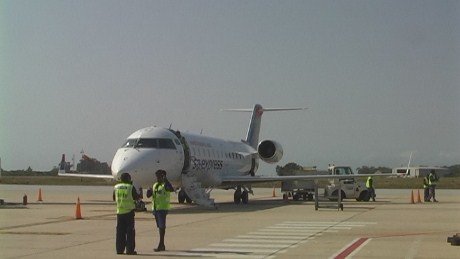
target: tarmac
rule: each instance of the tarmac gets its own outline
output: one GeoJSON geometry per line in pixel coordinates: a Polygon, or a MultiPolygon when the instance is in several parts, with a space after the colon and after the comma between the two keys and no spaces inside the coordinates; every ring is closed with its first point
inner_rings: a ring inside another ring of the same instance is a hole
{"type": "MultiPolygon", "coordinates": [[[[343,211],[332,208],[320,208],[316,211],[313,201],[283,201],[279,188],[275,190],[275,198],[271,188],[255,188],[253,196],[249,196],[249,204],[233,204],[233,191],[215,190],[210,195],[217,200],[218,209],[208,209],[193,205],[173,203],[167,219],[166,246],[167,251],[158,253],[153,251],[158,242],[158,232],[150,211],[136,213],[136,257],[149,258],[155,257],[180,258],[459,258],[460,246],[452,246],[446,239],[460,232],[460,190],[437,190],[438,203],[417,203],[417,191],[415,190],[414,205],[411,201],[411,190],[376,190],[377,202],[359,202],[345,199],[343,211]]],[[[115,255],[115,234],[116,216],[111,187],[66,186],[0,185],[0,197],[7,204],[0,206],[0,258],[113,258],[126,257],[129,255],[115,255]],[[75,219],[77,197],[80,201],[82,219],[75,219]],[[22,206],[23,196],[27,194],[28,204],[22,206]],[[40,188],[43,201],[37,203],[40,188]]],[[[177,201],[176,195],[172,195],[171,200],[177,201]]]]}

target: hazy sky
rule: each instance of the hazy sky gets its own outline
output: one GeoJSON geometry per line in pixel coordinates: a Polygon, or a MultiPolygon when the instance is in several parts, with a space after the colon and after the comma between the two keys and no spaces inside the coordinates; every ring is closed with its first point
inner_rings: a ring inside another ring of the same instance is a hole
{"type": "MultiPolygon", "coordinates": [[[[235,140],[245,137],[250,114],[220,112],[221,108],[252,108],[256,102],[266,107],[307,106],[309,110],[300,112],[264,113],[260,139],[275,139],[283,145],[285,155],[280,164],[292,162],[307,166],[316,165],[322,169],[332,162],[358,167],[364,165],[393,167],[407,163],[410,152],[414,152],[413,165],[451,165],[460,163],[460,1],[323,1],[102,1],[16,1],[2,0],[0,4],[0,155],[4,170],[26,169],[29,165],[35,170],[49,170],[58,164],[62,153],[79,158],[82,149],[90,156],[110,163],[117,149],[129,134],[140,128],[154,125],[194,132],[235,140]]],[[[262,166],[262,173],[272,173],[275,166],[262,166]]]]}

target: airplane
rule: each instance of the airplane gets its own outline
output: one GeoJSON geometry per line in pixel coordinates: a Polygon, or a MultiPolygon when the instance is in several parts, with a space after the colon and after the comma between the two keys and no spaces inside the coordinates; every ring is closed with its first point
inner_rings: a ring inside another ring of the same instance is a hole
{"type": "MultiPolygon", "coordinates": [[[[252,193],[251,184],[259,182],[267,182],[297,180],[334,179],[350,178],[350,176],[338,175],[307,175],[285,176],[270,176],[256,175],[259,165],[259,160],[268,163],[276,163],[280,161],[283,155],[282,145],[273,140],[265,140],[259,141],[262,114],[266,112],[279,111],[306,110],[307,108],[300,107],[294,108],[263,108],[261,104],[256,104],[253,109],[227,109],[222,111],[243,112],[252,112],[251,118],[245,140],[234,141],[180,131],[161,127],[153,126],[140,129],[131,134],[117,151],[113,159],[111,167],[112,175],[106,175],[58,174],[65,176],[93,177],[119,180],[122,173],[129,173],[135,187],[150,188],[156,180],[155,172],[161,169],[167,171],[167,178],[178,192],[179,203],[192,202],[208,207],[215,207],[214,199],[210,198],[211,189],[234,189],[234,203],[248,203],[248,194],[252,193]]],[[[369,175],[356,175],[360,177],[369,175]]]]}

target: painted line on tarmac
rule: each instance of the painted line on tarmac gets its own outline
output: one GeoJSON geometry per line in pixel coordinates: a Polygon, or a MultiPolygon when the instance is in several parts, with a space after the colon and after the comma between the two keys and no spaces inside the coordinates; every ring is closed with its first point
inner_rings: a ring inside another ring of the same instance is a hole
{"type": "Polygon", "coordinates": [[[295,248],[307,243],[312,240],[327,233],[335,233],[344,230],[349,230],[354,227],[363,227],[368,224],[374,224],[365,222],[354,223],[340,222],[319,222],[297,221],[283,222],[241,235],[231,238],[225,239],[219,242],[209,244],[207,247],[196,248],[172,255],[185,257],[190,256],[197,256],[221,258],[274,258],[278,254],[286,253],[291,248],[295,248]]]}
{"type": "Polygon", "coordinates": [[[226,242],[245,243],[271,243],[276,244],[287,243],[289,244],[294,243],[299,241],[299,239],[289,239],[283,240],[277,239],[273,240],[269,239],[262,239],[244,238],[229,238],[231,239],[226,239],[221,242],[226,242]]]}
{"type": "Polygon", "coordinates": [[[363,247],[369,242],[370,242],[371,238],[367,238],[363,237],[362,238],[358,238],[354,240],[343,248],[337,253],[332,256],[331,258],[336,259],[344,259],[352,256],[358,252],[363,247]]]}

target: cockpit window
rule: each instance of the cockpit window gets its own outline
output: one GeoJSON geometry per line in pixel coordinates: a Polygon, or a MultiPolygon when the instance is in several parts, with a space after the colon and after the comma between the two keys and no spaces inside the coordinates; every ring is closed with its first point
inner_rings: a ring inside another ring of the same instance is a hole
{"type": "Polygon", "coordinates": [[[128,139],[122,146],[122,148],[125,148],[134,147],[134,146],[138,139],[128,139]]]}
{"type": "Polygon", "coordinates": [[[176,149],[176,148],[172,140],[170,139],[158,139],[159,143],[160,150],[161,149],[176,149]]]}
{"type": "Polygon", "coordinates": [[[123,148],[151,148],[170,149],[176,149],[176,147],[172,139],[167,139],[147,138],[140,138],[138,139],[129,139],[124,143],[123,148]]]}
{"type": "Polygon", "coordinates": [[[150,139],[142,138],[136,143],[135,147],[138,148],[158,148],[158,143],[157,139],[150,139]]]}

